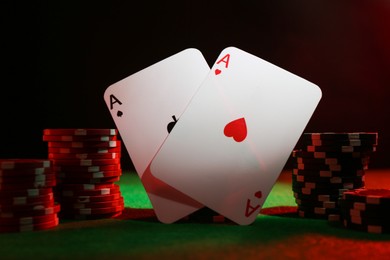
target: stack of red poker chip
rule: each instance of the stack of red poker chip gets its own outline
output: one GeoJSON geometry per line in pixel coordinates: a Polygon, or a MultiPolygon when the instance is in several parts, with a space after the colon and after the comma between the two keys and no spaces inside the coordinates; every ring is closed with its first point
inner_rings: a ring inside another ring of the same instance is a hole
{"type": "Polygon", "coordinates": [[[299,150],[294,150],[292,155],[293,159],[292,184],[292,188],[296,202],[298,206],[298,213],[300,217],[317,218],[324,218],[333,221],[338,221],[340,218],[340,209],[337,201],[343,192],[351,189],[362,188],[365,186],[365,170],[368,169],[370,155],[376,151],[378,134],[371,132],[336,133],[332,132],[326,133],[304,133],[300,140],[299,150]]]}
{"type": "Polygon", "coordinates": [[[56,184],[56,179],[54,174],[51,170],[51,164],[49,160],[43,159],[0,159],[0,232],[16,232],[45,230],[56,227],[59,223],[58,215],[57,214],[60,210],[60,206],[55,201],[53,192],[53,188],[56,184]]]}
{"type": "Polygon", "coordinates": [[[55,190],[55,194],[61,205],[61,217],[76,219],[106,218],[120,215],[124,208],[124,201],[119,186],[114,182],[118,182],[122,173],[120,161],[121,151],[121,141],[117,140],[118,133],[116,129],[44,129],[43,140],[48,143],[48,157],[52,162],[53,166],[53,170],[57,176],[58,184],[55,190]]]}

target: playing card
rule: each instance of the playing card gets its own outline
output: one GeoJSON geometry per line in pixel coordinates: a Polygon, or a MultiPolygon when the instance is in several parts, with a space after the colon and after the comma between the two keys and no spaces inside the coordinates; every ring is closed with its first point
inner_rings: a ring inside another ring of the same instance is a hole
{"type": "Polygon", "coordinates": [[[152,159],[172,129],[187,105],[210,70],[208,65],[200,51],[191,48],[182,51],[136,73],[108,87],[104,94],[104,98],[130,157],[143,184],[159,220],[165,223],[171,223],[199,209],[202,205],[151,175],[148,167],[152,159]]]}
{"type": "Polygon", "coordinates": [[[293,149],[321,98],[321,91],[316,85],[253,55],[233,47],[229,47],[222,52],[205,80],[150,165],[152,174],[210,208],[239,224],[246,225],[254,221],[293,149]]]}

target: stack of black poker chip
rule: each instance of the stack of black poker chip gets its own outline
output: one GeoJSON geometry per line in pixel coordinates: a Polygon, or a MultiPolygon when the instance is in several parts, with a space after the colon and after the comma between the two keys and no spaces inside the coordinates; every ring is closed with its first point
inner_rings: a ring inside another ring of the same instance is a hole
{"type": "Polygon", "coordinates": [[[342,196],[339,200],[340,215],[342,223],[345,228],[362,231],[370,233],[390,233],[390,189],[356,189],[344,192],[342,196]]]}
{"type": "Polygon", "coordinates": [[[292,180],[292,189],[298,208],[297,212],[300,217],[309,218],[319,218],[331,220],[339,220],[340,216],[339,197],[346,191],[365,187],[365,171],[368,169],[369,161],[371,154],[376,151],[378,134],[369,132],[338,133],[330,132],[328,133],[304,133],[301,138],[299,144],[292,154],[293,159],[292,180]]]}

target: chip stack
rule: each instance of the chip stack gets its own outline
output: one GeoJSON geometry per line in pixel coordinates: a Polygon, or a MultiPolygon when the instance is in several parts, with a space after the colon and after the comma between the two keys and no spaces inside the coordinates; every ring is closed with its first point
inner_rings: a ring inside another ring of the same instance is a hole
{"type": "Polygon", "coordinates": [[[330,220],[338,220],[340,217],[340,209],[338,203],[339,197],[346,191],[352,189],[363,188],[365,185],[365,170],[367,170],[371,154],[376,151],[377,141],[377,133],[366,132],[346,133],[335,133],[304,133],[300,140],[299,149],[293,151],[292,189],[294,193],[295,200],[298,206],[298,215],[302,217],[313,218],[322,218],[330,220]]]}
{"type": "Polygon", "coordinates": [[[122,173],[120,161],[121,151],[121,141],[117,140],[118,133],[116,129],[44,129],[43,140],[48,143],[48,157],[51,161],[53,165],[53,170],[57,177],[58,183],[55,189],[55,196],[61,206],[61,213],[59,217],[75,219],[86,219],[107,218],[117,216],[121,214],[124,208],[124,200],[121,194],[119,185],[115,183],[119,180],[122,173]]]}
{"type": "Polygon", "coordinates": [[[342,196],[339,200],[339,204],[341,216],[341,220],[345,228],[363,231],[371,233],[390,233],[390,189],[355,189],[344,192],[342,196]]]}
{"type": "Polygon", "coordinates": [[[50,160],[41,159],[0,159],[0,232],[16,232],[46,230],[58,226],[59,222],[57,213],[60,211],[60,205],[56,204],[54,199],[53,188],[56,184],[56,179],[54,174],[51,170],[50,160]]]}

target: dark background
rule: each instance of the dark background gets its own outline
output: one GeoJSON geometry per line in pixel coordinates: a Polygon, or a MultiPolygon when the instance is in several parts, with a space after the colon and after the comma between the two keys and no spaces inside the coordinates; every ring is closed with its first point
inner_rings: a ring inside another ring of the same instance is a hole
{"type": "MultiPolygon", "coordinates": [[[[318,85],[323,90],[323,98],[304,132],[345,131],[377,131],[379,135],[378,151],[372,156],[371,167],[390,167],[390,128],[389,124],[390,76],[390,1],[301,0],[297,1],[264,0],[240,1],[145,1],[141,4],[135,1],[1,1],[1,44],[2,62],[0,148],[0,156],[4,158],[27,157],[46,157],[47,144],[42,141],[42,129],[47,128],[116,128],[103,99],[104,90],[113,83],[186,48],[192,47],[200,50],[210,65],[214,62],[221,50],[229,46],[235,46],[273,63],[318,85]]],[[[124,151],[122,168],[133,168],[128,154],[124,151]]]]}

